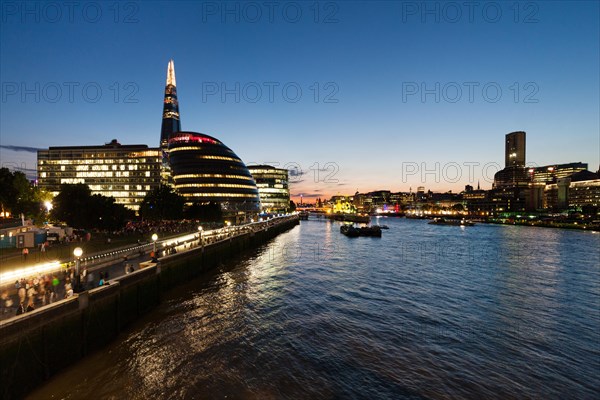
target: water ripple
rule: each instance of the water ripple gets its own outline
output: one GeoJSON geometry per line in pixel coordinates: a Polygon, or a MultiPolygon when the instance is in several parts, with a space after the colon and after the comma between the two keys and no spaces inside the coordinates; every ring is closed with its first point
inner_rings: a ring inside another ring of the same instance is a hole
{"type": "Polygon", "coordinates": [[[427,225],[425,221],[387,219],[385,223],[390,226],[381,239],[367,238],[350,239],[340,235],[338,223],[307,221],[246,257],[226,264],[217,271],[169,293],[163,304],[108,347],[51,380],[32,397],[53,392],[53,398],[231,398],[256,399],[305,398],[331,399],[344,398],[436,399],[457,398],[600,398],[600,236],[581,232],[509,226],[476,226],[465,229],[427,225]]]}

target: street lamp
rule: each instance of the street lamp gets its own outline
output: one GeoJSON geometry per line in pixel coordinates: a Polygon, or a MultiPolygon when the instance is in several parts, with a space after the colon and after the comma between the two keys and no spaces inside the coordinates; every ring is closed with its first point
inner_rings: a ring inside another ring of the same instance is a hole
{"type": "Polygon", "coordinates": [[[82,256],[83,252],[82,248],[78,247],[76,247],[73,252],[73,253],[76,258],[76,279],[74,291],[76,292],[80,292],[81,290],[80,269],[80,257],[82,256]]]}
{"type": "Polygon", "coordinates": [[[158,235],[155,233],[154,233],[151,238],[152,238],[153,244],[153,251],[155,254],[156,256],[156,242],[158,238],[158,235]]]}
{"type": "Polygon", "coordinates": [[[198,226],[199,235],[199,239],[200,245],[203,245],[203,230],[202,226],[198,226]]]}

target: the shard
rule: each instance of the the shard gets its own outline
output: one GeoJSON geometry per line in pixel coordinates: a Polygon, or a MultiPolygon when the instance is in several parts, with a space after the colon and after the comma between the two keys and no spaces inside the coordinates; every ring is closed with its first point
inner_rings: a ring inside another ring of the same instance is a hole
{"type": "Polygon", "coordinates": [[[168,66],[163,108],[163,113],[161,131],[160,146],[162,158],[161,173],[161,180],[162,184],[171,185],[172,181],[170,170],[168,147],[168,143],[170,136],[174,133],[181,131],[180,115],[179,112],[175,76],[174,61],[170,59],[168,66]]]}
{"type": "Polygon", "coordinates": [[[174,64],[173,60],[170,60],[168,66],[164,100],[160,144],[161,149],[166,150],[168,147],[168,142],[169,138],[172,133],[181,131],[181,127],[177,96],[175,73],[174,64]]]}

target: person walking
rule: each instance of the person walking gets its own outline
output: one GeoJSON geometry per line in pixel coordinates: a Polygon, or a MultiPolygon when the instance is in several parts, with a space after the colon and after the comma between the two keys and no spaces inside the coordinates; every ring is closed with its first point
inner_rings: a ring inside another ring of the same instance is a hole
{"type": "Polygon", "coordinates": [[[16,314],[17,316],[22,314],[26,312],[26,308],[23,302],[21,302],[17,308],[16,314]]]}
{"type": "Polygon", "coordinates": [[[30,297],[28,301],[27,307],[25,311],[28,312],[35,310],[34,301],[33,297],[30,297]]]}
{"type": "Polygon", "coordinates": [[[29,251],[27,247],[24,247],[22,251],[23,261],[24,262],[28,261],[27,260],[27,256],[28,258],[29,251]]]}
{"type": "Polygon", "coordinates": [[[2,292],[1,299],[3,309],[2,310],[2,314],[8,313],[12,307],[13,302],[12,301],[7,290],[6,290],[2,292]]]}

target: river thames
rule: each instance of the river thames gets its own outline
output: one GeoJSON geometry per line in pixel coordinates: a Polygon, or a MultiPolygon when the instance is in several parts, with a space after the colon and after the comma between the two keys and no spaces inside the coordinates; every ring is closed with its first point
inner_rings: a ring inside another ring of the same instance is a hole
{"type": "Polygon", "coordinates": [[[483,225],[468,227],[427,225],[427,221],[375,217],[372,222],[389,225],[382,238],[347,238],[339,233],[340,223],[311,218],[267,245],[165,295],[161,305],[120,335],[112,344],[52,378],[29,397],[61,399],[232,398],[264,399],[293,398],[435,399],[456,398],[596,398],[600,397],[600,233],[517,226],[483,225]]]}

